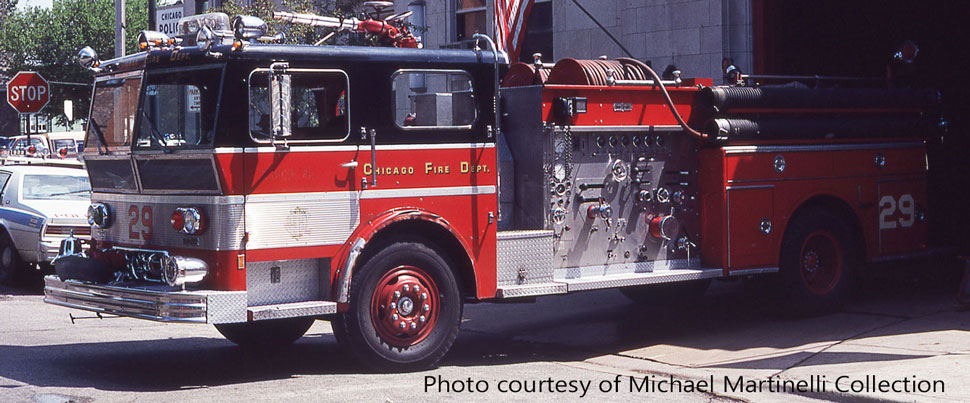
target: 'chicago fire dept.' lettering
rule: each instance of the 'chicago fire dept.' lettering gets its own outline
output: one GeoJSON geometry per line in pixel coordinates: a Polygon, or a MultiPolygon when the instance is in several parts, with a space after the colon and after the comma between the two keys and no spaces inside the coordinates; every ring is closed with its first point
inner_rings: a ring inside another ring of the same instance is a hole
{"type": "MultiPolygon", "coordinates": [[[[376,170],[376,175],[414,175],[414,166],[380,167],[373,168],[371,164],[366,163],[363,165],[364,175],[371,175],[376,170]]],[[[488,173],[490,171],[487,165],[478,165],[463,161],[459,163],[459,172],[463,174],[488,173]]],[[[436,165],[432,162],[426,162],[424,166],[424,175],[433,175],[450,174],[452,171],[450,165],[436,165]]]]}

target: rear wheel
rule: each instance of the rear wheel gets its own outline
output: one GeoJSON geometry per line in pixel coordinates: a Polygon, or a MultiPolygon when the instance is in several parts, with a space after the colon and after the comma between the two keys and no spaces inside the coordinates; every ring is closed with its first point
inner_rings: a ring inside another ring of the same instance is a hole
{"type": "Polygon", "coordinates": [[[268,347],[284,345],[292,343],[304,335],[316,319],[312,317],[301,317],[299,318],[291,318],[215,325],[216,329],[227,339],[238,345],[246,347],[268,347]]]}
{"type": "Polygon", "coordinates": [[[457,282],[443,253],[423,243],[402,241],[390,244],[366,261],[354,277],[351,286],[349,311],[338,315],[333,326],[337,340],[346,346],[357,361],[366,366],[386,370],[410,370],[430,367],[441,359],[455,340],[460,325],[462,307],[457,282]]]}
{"type": "Polygon", "coordinates": [[[0,284],[10,284],[23,274],[25,266],[21,260],[18,252],[12,241],[7,234],[0,234],[0,284]]]}
{"type": "Polygon", "coordinates": [[[792,313],[800,315],[821,313],[832,310],[843,304],[850,293],[854,275],[861,264],[861,250],[853,240],[850,228],[843,219],[825,210],[813,209],[798,215],[790,223],[782,244],[780,260],[780,271],[784,294],[792,313]]]}

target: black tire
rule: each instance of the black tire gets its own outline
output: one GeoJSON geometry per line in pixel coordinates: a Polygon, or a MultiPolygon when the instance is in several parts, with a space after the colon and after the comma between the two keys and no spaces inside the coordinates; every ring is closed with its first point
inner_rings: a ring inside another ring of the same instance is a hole
{"type": "Polygon", "coordinates": [[[12,284],[24,274],[25,266],[21,260],[18,252],[9,235],[5,233],[0,234],[0,284],[12,284]]]}
{"type": "Polygon", "coordinates": [[[621,288],[619,290],[623,295],[632,301],[641,304],[662,306],[679,305],[683,305],[703,296],[711,283],[711,279],[703,279],[684,282],[660,284],[621,288]]]}
{"type": "Polygon", "coordinates": [[[855,277],[859,272],[862,265],[862,250],[846,220],[826,210],[817,208],[801,212],[790,221],[782,242],[779,264],[779,278],[781,285],[775,289],[784,298],[786,312],[798,316],[815,315],[833,311],[842,305],[852,293],[855,277]]]}
{"type": "Polygon", "coordinates": [[[358,363],[376,370],[404,371],[428,368],[437,363],[448,351],[458,334],[462,313],[461,296],[450,263],[441,252],[423,242],[399,241],[390,244],[368,259],[355,271],[350,292],[350,309],[335,318],[333,326],[336,338],[358,363]],[[415,292],[414,285],[420,286],[421,290],[415,292]]]}
{"type": "Polygon", "coordinates": [[[314,317],[291,318],[215,325],[216,329],[228,340],[243,347],[270,347],[286,345],[294,342],[305,334],[315,321],[314,317]]]}

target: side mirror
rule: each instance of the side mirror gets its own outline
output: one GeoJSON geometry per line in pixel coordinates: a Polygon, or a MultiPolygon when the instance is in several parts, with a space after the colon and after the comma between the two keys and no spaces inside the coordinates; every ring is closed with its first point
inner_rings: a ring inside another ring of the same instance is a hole
{"type": "Polygon", "coordinates": [[[77,58],[78,64],[88,70],[95,71],[99,71],[98,66],[101,64],[96,51],[89,46],[86,46],[79,51],[77,58]]]}
{"type": "Polygon", "coordinates": [[[270,73],[269,93],[271,104],[271,131],[273,138],[283,138],[291,136],[291,75],[285,71],[289,65],[286,63],[275,63],[270,66],[270,73]]]}

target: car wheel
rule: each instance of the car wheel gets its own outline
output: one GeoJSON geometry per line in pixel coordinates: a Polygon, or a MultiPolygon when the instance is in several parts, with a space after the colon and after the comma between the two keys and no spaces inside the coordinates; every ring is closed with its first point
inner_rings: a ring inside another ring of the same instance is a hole
{"type": "Polygon", "coordinates": [[[4,234],[0,234],[0,284],[9,284],[15,281],[23,272],[24,265],[20,259],[19,253],[8,235],[4,234]]]}
{"type": "Polygon", "coordinates": [[[316,319],[312,317],[291,318],[215,325],[216,329],[228,340],[243,347],[270,347],[291,344],[304,335],[316,319]]]}
{"type": "Polygon", "coordinates": [[[779,267],[782,285],[779,289],[784,295],[787,302],[787,310],[796,315],[811,315],[831,311],[844,303],[851,291],[853,280],[861,263],[860,249],[853,240],[851,231],[842,218],[822,209],[814,209],[798,215],[790,222],[782,243],[779,267]]]}
{"type": "Polygon", "coordinates": [[[462,305],[456,280],[449,263],[440,252],[424,243],[416,242],[396,242],[382,249],[365,262],[351,283],[349,311],[339,314],[335,320],[334,331],[344,333],[335,337],[346,346],[356,360],[365,366],[377,369],[394,371],[423,369],[434,365],[446,354],[457,336],[462,314],[462,305]]]}

